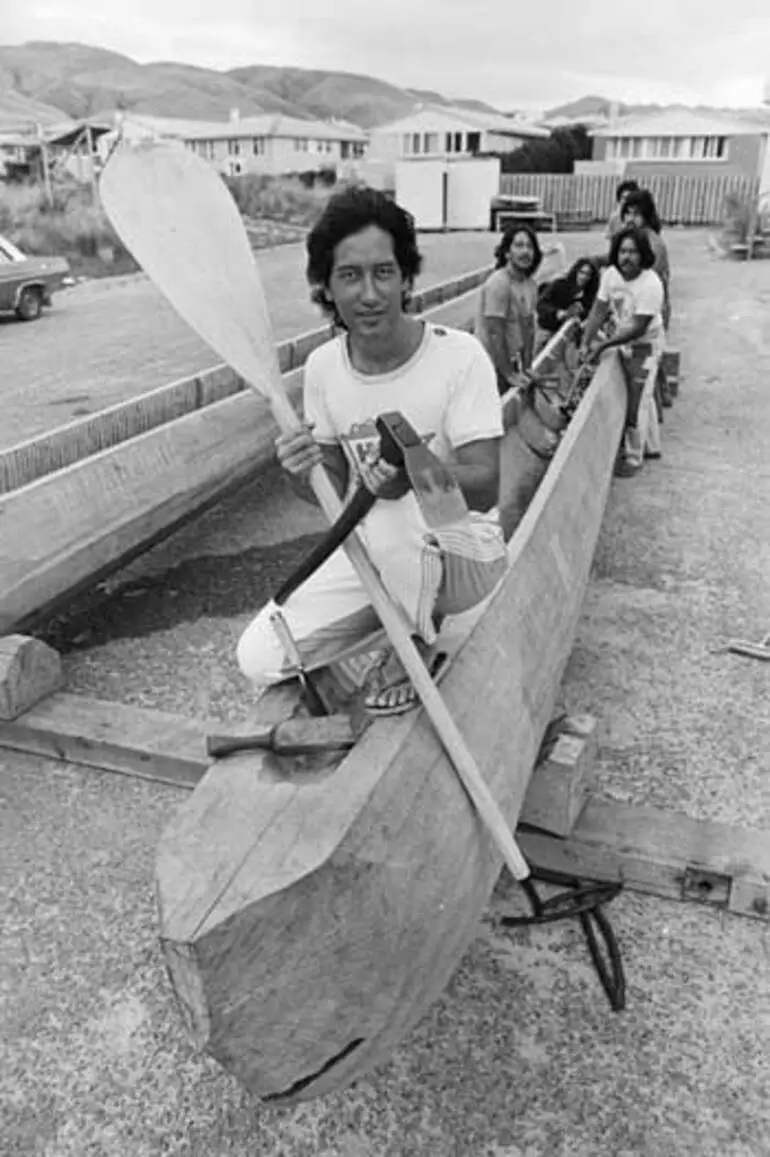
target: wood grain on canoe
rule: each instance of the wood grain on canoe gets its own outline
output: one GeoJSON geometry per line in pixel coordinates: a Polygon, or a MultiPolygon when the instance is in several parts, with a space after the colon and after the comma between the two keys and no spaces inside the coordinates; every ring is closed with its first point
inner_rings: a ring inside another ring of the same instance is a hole
{"type": "MultiPolygon", "coordinates": [[[[266,758],[244,754],[209,772],[164,833],[157,861],[162,943],[170,974],[195,1041],[260,1096],[300,1100],[343,1087],[383,1060],[443,989],[470,943],[499,871],[501,859],[478,821],[423,710],[397,720],[375,721],[351,754],[311,782],[281,772],[266,758]]],[[[614,355],[605,359],[509,545],[510,569],[442,681],[442,694],[511,828],[515,825],[570,651],[606,502],[624,411],[624,387],[614,355]]]]}

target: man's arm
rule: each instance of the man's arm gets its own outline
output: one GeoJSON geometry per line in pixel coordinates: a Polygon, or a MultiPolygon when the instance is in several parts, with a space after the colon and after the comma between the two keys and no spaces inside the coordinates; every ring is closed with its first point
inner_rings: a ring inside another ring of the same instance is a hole
{"type": "Polygon", "coordinates": [[[597,298],[595,301],[590,314],[585,324],[582,342],[582,346],[587,349],[605,323],[609,314],[610,308],[608,301],[597,298]]]}
{"type": "Polygon", "coordinates": [[[631,320],[619,328],[612,337],[601,342],[595,352],[600,353],[607,349],[623,345],[636,341],[646,333],[652,320],[652,315],[636,314],[631,320]]]}
{"type": "Polygon", "coordinates": [[[469,442],[454,449],[455,461],[447,465],[463,493],[469,509],[484,512],[496,506],[499,500],[500,472],[500,438],[490,438],[469,442]]]}
{"type": "Polygon", "coordinates": [[[505,319],[497,316],[487,317],[485,319],[488,342],[488,351],[497,372],[513,385],[515,369],[512,355],[508,343],[507,332],[505,319]]]}

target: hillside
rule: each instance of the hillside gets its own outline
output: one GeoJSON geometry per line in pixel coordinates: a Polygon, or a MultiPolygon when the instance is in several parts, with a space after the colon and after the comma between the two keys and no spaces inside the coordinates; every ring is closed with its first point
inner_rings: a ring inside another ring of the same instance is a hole
{"type": "Polygon", "coordinates": [[[257,65],[222,72],[182,63],[165,61],[141,64],[119,53],[86,45],[52,42],[31,42],[18,46],[0,46],[0,99],[36,101],[54,107],[55,119],[61,119],[58,109],[74,119],[121,106],[138,113],[193,119],[225,120],[236,106],[243,117],[271,111],[292,116],[345,119],[367,128],[407,115],[417,103],[427,101],[489,110],[491,106],[473,99],[450,100],[437,93],[402,88],[377,78],[344,72],[257,65]]]}
{"type": "Polygon", "coordinates": [[[60,109],[11,90],[7,89],[0,78],[0,131],[15,131],[19,128],[33,126],[38,123],[44,127],[66,122],[68,118],[60,109]]]}

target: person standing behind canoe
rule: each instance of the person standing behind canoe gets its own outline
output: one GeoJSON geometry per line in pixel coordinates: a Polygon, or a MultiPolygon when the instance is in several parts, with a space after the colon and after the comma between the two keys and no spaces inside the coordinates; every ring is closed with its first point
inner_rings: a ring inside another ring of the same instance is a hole
{"type": "Polygon", "coordinates": [[[645,379],[635,419],[626,426],[623,448],[615,468],[616,475],[626,477],[637,474],[645,457],[661,457],[659,428],[654,396],[655,381],[664,343],[662,313],[664,297],[662,283],[653,269],[654,256],[646,234],[632,227],[625,227],[614,239],[610,253],[610,264],[602,275],[596,301],[585,327],[581,351],[582,357],[597,356],[608,348],[618,348],[626,364],[632,360],[635,344],[643,341],[652,348],[644,367],[645,379]],[[610,317],[614,323],[614,333],[591,348],[598,333],[610,317]]]}
{"type": "Polygon", "coordinates": [[[507,229],[495,251],[496,268],[479,291],[475,324],[475,333],[490,356],[497,373],[498,390],[501,395],[513,386],[521,384],[521,375],[530,368],[534,356],[537,300],[538,291],[534,276],[542,260],[542,253],[536,233],[528,225],[514,225],[507,229]]]}
{"type": "MultiPolygon", "coordinates": [[[[304,367],[304,427],[300,433],[281,435],[276,442],[278,459],[291,476],[300,495],[314,501],[307,477],[316,465],[325,466],[340,496],[349,496],[362,482],[378,499],[358,530],[387,591],[404,611],[428,664],[438,657],[437,629],[444,619],[484,602],[504,573],[507,557],[497,510],[503,420],[493,367],[473,335],[429,323],[405,312],[421,263],[413,218],[395,202],[373,188],[353,187],[332,196],[308,238],[307,274],[314,300],[331,316],[341,333],[311,353],[304,367]],[[387,411],[400,411],[452,472],[471,513],[463,523],[451,527],[451,542],[443,541],[441,529],[429,532],[416,494],[404,484],[402,474],[381,457],[376,418],[387,411]]],[[[283,604],[283,618],[306,671],[337,663],[350,673],[351,661],[381,644],[380,624],[362,583],[341,547],[283,604]]],[[[242,671],[259,686],[281,681],[296,671],[270,619],[276,604],[267,603],[241,637],[236,654],[242,671]]],[[[373,714],[398,714],[416,704],[416,692],[396,656],[387,648],[370,674],[365,707],[373,714]]]]}
{"type": "Polygon", "coordinates": [[[610,242],[624,226],[623,216],[626,199],[629,195],[638,191],[640,187],[635,180],[629,179],[619,183],[616,189],[616,205],[610,217],[604,234],[610,242]]]}
{"type": "Polygon", "coordinates": [[[627,195],[623,210],[623,226],[633,226],[646,234],[655,258],[654,269],[663,284],[664,292],[664,302],[663,317],[664,329],[668,329],[670,318],[670,266],[667,248],[661,236],[661,224],[652,194],[648,190],[640,189],[627,195]]]}

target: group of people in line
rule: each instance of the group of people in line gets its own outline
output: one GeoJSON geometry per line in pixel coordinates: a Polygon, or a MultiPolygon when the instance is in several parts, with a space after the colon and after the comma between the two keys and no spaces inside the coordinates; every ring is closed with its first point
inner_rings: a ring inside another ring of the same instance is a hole
{"type": "MultiPolygon", "coordinates": [[[[377,500],[357,530],[388,594],[402,611],[425,663],[437,679],[459,637],[452,630],[468,610],[480,613],[498,581],[507,550],[499,516],[500,448],[504,433],[502,395],[525,382],[540,340],[574,317],[580,322],[580,356],[588,358],[613,345],[625,356],[643,338],[651,352],[637,426],[628,430],[615,470],[635,474],[646,457],[660,456],[654,386],[669,313],[668,264],[653,199],[628,181],[619,190],[618,207],[609,226],[610,248],[607,258],[583,257],[561,278],[539,288],[534,277],[543,258],[536,232],[520,224],[505,232],[496,250],[496,268],[479,292],[474,334],[437,324],[409,312],[410,296],[421,265],[414,220],[394,199],[368,187],[349,187],[332,196],[307,240],[307,274],[312,296],[333,322],[337,336],[312,352],[304,367],[304,420],[301,430],[276,439],[277,456],[301,495],[312,500],[311,474],[316,466],[324,466],[343,503],[363,484],[377,500]],[[384,412],[400,410],[449,471],[467,506],[467,519],[443,532],[427,523],[417,494],[405,484],[402,473],[382,458],[376,420],[384,412]]],[[[243,632],[236,653],[241,670],[260,688],[331,665],[341,681],[360,687],[365,709],[372,715],[398,715],[416,705],[416,691],[386,640],[363,582],[340,548],[279,607],[271,599],[243,632]]]]}
{"type": "Polygon", "coordinates": [[[500,394],[525,382],[537,349],[570,319],[578,321],[581,358],[595,357],[607,348],[617,347],[629,378],[629,396],[634,396],[633,417],[629,422],[615,468],[616,476],[631,477],[641,469],[645,460],[661,458],[660,428],[663,407],[672,403],[661,365],[671,313],[669,260],[653,195],[631,179],[618,185],[615,208],[607,226],[608,254],[581,256],[563,276],[538,285],[536,275],[543,259],[537,233],[524,223],[508,227],[495,251],[496,267],[479,293],[475,331],[494,363],[500,394]],[[641,374],[644,378],[644,389],[634,387],[641,374]],[[639,350],[646,352],[640,365],[639,350]]]}

